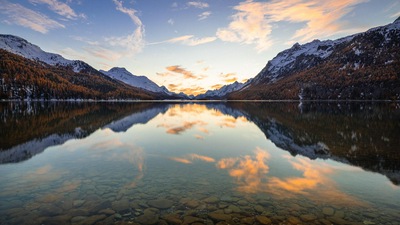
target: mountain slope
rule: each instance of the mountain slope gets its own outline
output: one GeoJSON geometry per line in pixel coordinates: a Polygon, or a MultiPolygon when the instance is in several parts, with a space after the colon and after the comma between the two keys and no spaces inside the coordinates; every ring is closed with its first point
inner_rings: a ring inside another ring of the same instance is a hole
{"type": "Polygon", "coordinates": [[[98,71],[84,62],[77,60],[68,60],[59,55],[45,52],[38,47],[21,38],[10,35],[0,35],[0,99],[154,99],[158,96],[154,94],[125,84],[117,80],[112,79],[98,71]]]}
{"type": "Polygon", "coordinates": [[[100,72],[112,78],[123,82],[131,86],[143,89],[149,91],[157,93],[169,95],[175,94],[169,91],[164,86],[160,87],[155,83],[149,79],[145,76],[138,76],[134,75],[128,71],[124,68],[121,68],[115,67],[108,71],[100,70],[100,72]]]}
{"type": "Polygon", "coordinates": [[[295,44],[291,48],[281,52],[276,57],[269,61],[263,70],[247,85],[240,90],[229,95],[229,99],[330,99],[360,99],[364,100],[381,99],[400,99],[400,21],[398,18],[394,23],[384,26],[371,29],[365,32],[353,35],[333,41],[332,40],[322,41],[317,40],[303,45],[295,44]]]}
{"type": "Polygon", "coordinates": [[[54,66],[59,66],[70,67],[75,72],[79,72],[84,69],[90,67],[89,65],[82,61],[76,60],[68,60],[57,54],[49,53],[44,51],[39,47],[26,41],[26,40],[16,36],[8,35],[0,35],[0,48],[12,53],[19,55],[25,58],[46,63],[46,64],[54,66]]]}
{"type": "Polygon", "coordinates": [[[154,95],[148,92],[130,86],[110,78],[90,67],[84,69],[77,73],[67,67],[53,66],[30,60],[18,55],[0,49],[0,99],[93,99],[103,99],[107,100],[116,99],[155,99],[154,95]]]}

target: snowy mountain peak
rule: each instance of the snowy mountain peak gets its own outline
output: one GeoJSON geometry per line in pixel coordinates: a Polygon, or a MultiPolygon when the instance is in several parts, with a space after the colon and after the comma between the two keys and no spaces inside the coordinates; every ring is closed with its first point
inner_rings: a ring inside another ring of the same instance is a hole
{"type": "Polygon", "coordinates": [[[79,72],[89,66],[85,63],[78,60],[68,60],[64,58],[60,55],[43,51],[40,47],[31,43],[24,39],[16,36],[10,35],[0,35],[0,48],[12,53],[16,54],[29,59],[42,62],[54,66],[58,66],[71,67],[74,72],[79,72]]]}
{"type": "Polygon", "coordinates": [[[159,86],[145,76],[137,76],[131,73],[125,68],[118,67],[114,67],[107,71],[101,70],[99,71],[102,73],[112,78],[123,82],[134,87],[140,88],[149,91],[156,93],[160,93],[169,95],[173,95],[173,93],[167,90],[164,86],[162,87],[159,86]]]}
{"type": "Polygon", "coordinates": [[[227,85],[225,85],[218,89],[214,90],[208,90],[206,93],[196,96],[197,99],[203,99],[216,98],[220,98],[225,96],[230,93],[238,90],[244,87],[246,83],[240,83],[236,81],[234,83],[227,85]]]}

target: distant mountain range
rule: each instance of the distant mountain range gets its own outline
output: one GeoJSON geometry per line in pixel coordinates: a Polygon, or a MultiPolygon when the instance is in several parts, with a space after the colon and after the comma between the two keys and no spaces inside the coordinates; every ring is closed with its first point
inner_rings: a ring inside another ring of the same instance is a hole
{"type": "Polygon", "coordinates": [[[145,76],[137,76],[123,68],[114,67],[108,71],[98,71],[85,62],[77,60],[68,60],[57,54],[45,52],[38,47],[19,37],[8,35],[0,35],[0,64],[2,71],[0,79],[0,99],[138,99],[217,99],[240,100],[357,100],[400,100],[400,18],[390,24],[372,29],[365,32],[334,40],[321,41],[317,40],[301,45],[297,43],[290,48],[281,52],[271,60],[266,65],[257,76],[244,83],[235,82],[215,90],[211,90],[197,96],[188,96],[183,93],[173,93],[163,86],[159,86],[145,76]]]}

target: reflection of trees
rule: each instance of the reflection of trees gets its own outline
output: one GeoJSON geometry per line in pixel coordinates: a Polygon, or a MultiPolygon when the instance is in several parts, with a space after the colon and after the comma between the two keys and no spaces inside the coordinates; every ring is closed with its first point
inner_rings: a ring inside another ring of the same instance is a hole
{"type": "MultiPolygon", "coordinates": [[[[114,121],[135,113],[141,112],[149,108],[155,107],[164,105],[152,103],[91,103],[85,102],[79,103],[57,102],[10,102],[10,103],[0,103],[0,151],[5,151],[23,143],[35,140],[40,141],[52,135],[69,136],[77,138],[82,138],[87,136],[96,130],[114,121]]],[[[31,153],[30,149],[25,149],[26,154],[23,158],[19,157],[17,161],[28,159],[34,154],[40,153],[43,149],[31,153]]],[[[32,146],[25,146],[27,148],[32,146]]]]}
{"type": "Polygon", "coordinates": [[[263,131],[267,138],[274,142],[279,147],[288,151],[293,155],[300,154],[312,158],[328,158],[358,166],[364,169],[381,173],[387,175],[393,183],[399,184],[399,178],[400,162],[400,154],[398,154],[398,147],[400,143],[398,136],[400,132],[400,111],[395,106],[388,104],[356,103],[349,104],[343,103],[305,103],[299,108],[297,103],[230,103],[229,105],[245,114],[248,120],[252,121],[263,131]]]}

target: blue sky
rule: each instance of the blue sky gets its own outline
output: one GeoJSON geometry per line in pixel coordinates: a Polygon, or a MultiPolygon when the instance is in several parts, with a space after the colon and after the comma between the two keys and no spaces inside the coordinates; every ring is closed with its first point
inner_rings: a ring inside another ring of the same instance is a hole
{"type": "Polygon", "coordinates": [[[158,84],[176,92],[182,91],[188,94],[197,94],[237,81],[241,82],[254,76],[279,52],[290,47],[297,42],[301,44],[317,39],[324,40],[337,38],[366,30],[372,27],[388,24],[400,16],[400,2],[392,0],[276,0],[263,1],[249,0],[238,1],[218,0],[187,1],[165,0],[8,0],[0,0],[0,33],[17,35],[39,46],[46,51],[58,53],[69,59],[82,59],[97,69],[107,70],[113,67],[124,67],[134,74],[147,76],[158,84]]]}

